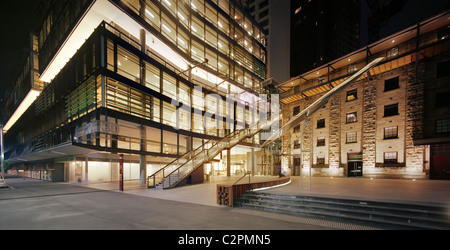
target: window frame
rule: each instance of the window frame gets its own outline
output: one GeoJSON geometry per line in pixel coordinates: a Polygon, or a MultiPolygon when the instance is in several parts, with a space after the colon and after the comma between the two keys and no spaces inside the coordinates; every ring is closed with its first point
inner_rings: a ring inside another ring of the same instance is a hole
{"type": "Polygon", "coordinates": [[[385,80],[384,88],[384,92],[387,92],[399,89],[400,87],[400,77],[398,76],[394,77],[393,77],[385,80]],[[396,84],[393,88],[391,85],[388,85],[391,87],[387,88],[388,84],[393,84],[392,85],[394,84],[392,83],[395,79],[396,84]]]}
{"type": "Polygon", "coordinates": [[[383,156],[384,158],[384,164],[398,164],[398,152],[385,152],[383,156]],[[388,157],[386,156],[393,156],[395,153],[395,159],[391,157],[386,158],[388,157]]]}
{"type": "Polygon", "coordinates": [[[326,127],[326,119],[321,119],[317,120],[317,129],[327,128],[326,127]]]}
{"type": "Polygon", "coordinates": [[[384,140],[398,139],[399,138],[398,135],[398,131],[399,133],[398,128],[400,127],[396,126],[391,126],[393,127],[388,127],[384,128],[384,134],[383,132],[384,138],[384,140]],[[389,129],[394,129],[395,127],[395,134],[392,132],[388,132],[389,129]]]}
{"type": "Polygon", "coordinates": [[[356,132],[350,132],[346,133],[346,144],[350,144],[357,143],[358,141],[358,133],[356,132]],[[350,141],[349,140],[350,138],[354,138],[354,140],[350,141]],[[350,135],[352,136],[349,136],[350,135]]]}
{"type": "Polygon", "coordinates": [[[395,103],[397,104],[385,105],[384,108],[384,117],[388,117],[395,116],[399,115],[399,103],[395,103]],[[396,111],[394,114],[393,110],[395,106],[396,107],[396,111]]]}
{"type": "Polygon", "coordinates": [[[357,112],[350,112],[346,114],[346,124],[349,124],[358,122],[357,112]],[[352,122],[350,118],[349,120],[349,115],[353,115],[354,113],[354,116],[355,120],[353,121],[352,122]]]}
{"type": "Polygon", "coordinates": [[[356,88],[354,89],[353,89],[349,91],[347,91],[346,100],[346,102],[350,102],[353,101],[358,100],[358,89],[356,88]],[[353,95],[354,99],[350,99],[348,98],[352,97],[353,95]]]}
{"type": "Polygon", "coordinates": [[[317,137],[317,147],[321,147],[326,146],[326,140],[325,136],[319,136],[321,137],[317,137]]]}

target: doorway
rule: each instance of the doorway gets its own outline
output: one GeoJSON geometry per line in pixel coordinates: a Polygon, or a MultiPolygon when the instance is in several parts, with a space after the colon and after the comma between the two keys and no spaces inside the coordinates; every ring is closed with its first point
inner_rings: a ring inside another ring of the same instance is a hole
{"type": "Polygon", "coordinates": [[[439,144],[437,145],[432,145],[431,148],[431,160],[430,175],[430,179],[435,180],[450,180],[450,144],[439,144]]]}
{"type": "Polygon", "coordinates": [[[362,177],[363,175],[363,168],[362,153],[355,153],[353,154],[348,154],[348,177],[362,177]]]}

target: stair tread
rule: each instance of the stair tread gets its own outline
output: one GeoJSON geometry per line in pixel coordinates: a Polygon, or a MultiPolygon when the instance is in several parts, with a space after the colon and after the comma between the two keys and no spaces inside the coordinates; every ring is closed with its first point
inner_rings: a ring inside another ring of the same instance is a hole
{"type": "MultiPolygon", "coordinates": [[[[297,209],[308,208],[314,208],[328,211],[332,210],[333,211],[343,212],[356,213],[370,215],[376,215],[380,216],[397,218],[406,220],[409,219],[425,221],[433,222],[446,223],[450,225],[450,221],[443,221],[442,218],[434,218],[421,216],[417,216],[397,214],[379,211],[371,211],[359,209],[358,210],[350,209],[345,208],[331,207],[316,205],[303,205],[291,203],[281,202],[275,202],[256,200],[251,200],[257,203],[264,203],[264,205],[260,204],[250,203],[251,205],[267,206],[267,204],[273,204],[280,205],[287,208],[297,209]]],[[[369,207],[362,207],[365,208],[371,208],[369,207]]],[[[249,203],[245,203],[245,204],[249,204],[249,203]]],[[[274,207],[276,206],[271,206],[274,207]]]]}
{"type": "MultiPolygon", "coordinates": [[[[297,198],[299,197],[294,198],[275,196],[269,197],[264,197],[260,200],[269,200],[288,201],[295,202],[295,201],[312,203],[321,204],[327,204],[345,206],[350,206],[364,208],[373,207],[373,208],[390,210],[399,211],[405,211],[415,213],[425,213],[431,215],[445,216],[448,214],[444,211],[429,210],[414,208],[416,207],[406,204],[402,205],[405,207],[398,207],[400,204],[396,204],[396,206],[392,206],[386,205],[388,203],[382,203],[367,201],[346,200],[342,200],[330,198],[329,200],[325,199],[321,200],[317,200],[306,198],[297,198]],[[361,202],[365,203],[367,204],[361,204],[361,202]]],[[[244,199],[247,197],[256,197],[252,200],[258,200],[257,196],[258,197],[262,197],[255,195],[249,195],[247,194],[240,198],[244,199]]]]}
{"type": "Polygon", "coordinates": [[[400,226],[414,227],[418,228],[431,229],[436,229],[440,230],[445,229],[450,229],[448,228],[444,228],[440,226],[430,225],[412,222],[412,223],[404,223],[396,221],[385,220],[378,218],[369,218],[357,216],[353,216],[344,214],[329,213],[323,212],[318,212],[313,210],[303,209],[294,209],[286,207],[266,206],[255,204],[241,204],[245,207],[255,207],[261,209],[266,209],[284,212],[306,214],[318,216],[322,217],[326,216],[336,218],[345,219],[349,219],[361,221],[362,220],[370,222],[380,223],[393,225],[400,226]]]}

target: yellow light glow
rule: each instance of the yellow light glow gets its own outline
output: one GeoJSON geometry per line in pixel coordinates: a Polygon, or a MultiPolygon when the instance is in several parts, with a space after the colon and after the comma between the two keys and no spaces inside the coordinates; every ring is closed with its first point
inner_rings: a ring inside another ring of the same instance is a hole
{"type": "MultiPolygon", "coordinates": [[[[114,4],[107,0],[95,0],[88,9],[73,30],[42,74],[39,80],[50,83],[54,78],[81,47],[99,25],[102,21],[119,26],[128,32],[131,36],[140,37],[140,30],[146,29],[114,4]]],[[[157,37],[149,32],[146,33],[146,44],[150,50],[162,56],[183,71],[187,70],[189,66],[195,66],[188,62],[180,55],[173,50],[157,37]]],[[[197,67],[193,74],[215,85],[225,81],[225,80],[197,67]]],[[[231,88],[231,93],[241,93],[243,90],[233,85],[231,88]]]]}
{"type": "Polygon", "coordinates": [[[28,109],[31,105],[37,98],[40,95],[41,91],[39,90],[32,89],[30,91],[25,98],[11,117],[3,129],[5,133],[13,126],[28,109]]]}

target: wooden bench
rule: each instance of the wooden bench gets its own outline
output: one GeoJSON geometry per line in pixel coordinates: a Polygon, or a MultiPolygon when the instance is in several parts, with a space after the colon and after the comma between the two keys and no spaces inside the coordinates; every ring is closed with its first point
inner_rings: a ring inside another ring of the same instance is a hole
{"type": "Polygon", "coordinates": [[[232,207],[234,202],[250,190],[252,190],[271,187],[288,183],[290,181],[290,177],[275,178],[275,176],[273,180],[269,180],[257,182],[246,183],[242,184],[230,185],[217,184],[217,204],[232,207]]]}

